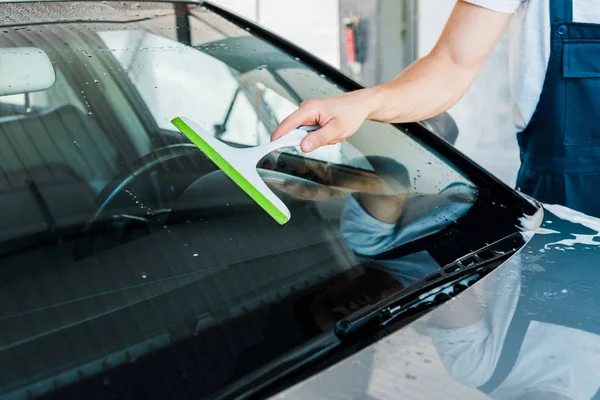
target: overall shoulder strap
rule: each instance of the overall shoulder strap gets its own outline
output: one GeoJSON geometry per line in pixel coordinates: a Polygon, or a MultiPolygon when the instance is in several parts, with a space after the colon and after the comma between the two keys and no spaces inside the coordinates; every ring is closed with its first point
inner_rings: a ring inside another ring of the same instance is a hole
{"type": "Polygon", "coordinates": [[[551,24],[562,22],[573,22],[573,9],[572,0],[550,0],[550,14],[551,24]]]}

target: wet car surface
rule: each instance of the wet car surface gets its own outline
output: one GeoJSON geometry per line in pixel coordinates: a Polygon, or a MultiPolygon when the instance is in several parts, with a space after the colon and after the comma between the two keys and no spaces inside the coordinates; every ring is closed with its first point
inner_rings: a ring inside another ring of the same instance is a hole
{"type": "Polygon", "coordinates": [[[523,234],[530,240],[517,254],[468,290],[424,316],[347,359],[274,398],[344,399],[351,398],[510,399],[533,398],[588,399],[596,398],[600,382],[599,368],[600,332],[598,261],[600,254],[600,221],[559,206],[545,206],[544,222],[540,228],[523,234]]]}
{"type": "MultiPolygon", "coordinates": [[[[377,370],[387,371],[401,391],[427,384],[401,355],[369,364],[362,356],[407,335],[401,343],[417,345],[435,330],[432,324],[422,327],[418,335],[411,333],[426,320],[446,332],[479,327],[480,336],[502,324],[483,325],[483,316],[494,308],[477,297],[483,287],[509,269],[517,259],[535,258],[553,264],[574,254],[594,258],[595,239],[587,238],[589,250],[571,242],[538,248],[559,240],[557,234],[539,230],[542,213],[540,206],[502,184],[420,124],[392,125],[368,122],[347,142],[306,155],[293,148],[272,153],[257,164],[260,174],[293,213],[290,223],[280,227],[170,124],[172,117],[188,116],[223,141],[240,148],[265,143],[278,122],[305,99],[356,90],[359,86],[326,64],[259,27],[207,3],[67,2],[4,3],[0,9],[0,60],[39,68],[21,79],[5,73],[0,84],[0,206],[0,396],[9,398],[263,398],[280,393],[294,397],[341,395],[386,397],[373,389],[377,370]],[[356,364],[352,383],[341,374],[324,385],[314,383],[356,364]],[[31,54],[47,59],[47,63],[31,64],[31,54]],[[448,308],[467,299],[466,311],[448,308]]],[[[420,368],[442,374],[442,365],[454,374],[456,387],[474,386],[493,393],[486,379],[465,382],[464,376],[487,375],[483,365],[471,362],[450,363],[444,352],[461,348],[439,338],[420,368]]],[[[468,351],[511,365],[512,359],[501,357],[499,341],[494,341],[495,355],[487,357],[488,347],[474,346],[468,351]]],[[[545,228],[572,233],[576,223],[559,230],[562,220],[547,216],[545,228]]],[[[498,298],[520,300],[516,282],[498,298]]],[[[563,290],[555,275],[540,292],[563,290]]],[[[581,235],[596,235],[593,227],[582,228],[581,235]]],[[[567,288],[561,299],[579,290],[567,288]]],[[[577,299],[595,308],[585,296],[577,299]]],[[[9,73],[19,77],[19,67],[9,73]]]]}

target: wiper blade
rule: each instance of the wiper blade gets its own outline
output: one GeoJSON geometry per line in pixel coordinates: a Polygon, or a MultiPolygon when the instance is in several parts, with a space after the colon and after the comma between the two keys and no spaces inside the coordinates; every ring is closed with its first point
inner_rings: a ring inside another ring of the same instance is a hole
{"type": "Polygon", "coordinates": [[[325,359],[333,357],[336,352],[355,351],[354,345],[362,338],[368,339],[361,346],[372,341],[376,334],[384,329],[393,321],[406,321],[409,316],[424,310],[422,306],[430,308],[436,304],[435,297],[441,295],[452,296],[467,288],[507,259],[524,245],[525,241],[519,232],[463,257],[427,277],[411,288],[410,292],[404,291],[358,313],[339,321],[336,325],[333,333],[329,332],[309,346],[301,346],[289,356],[276,360],[250,378],[241,380],[215,397],[217,399],[234,397],[243,399],[260,394],[262,398],[265,393],[273,394],[281,381],[287,377],[285,388],[298,377],[302,375],[302,370],[310,369],[311,375],[329,365],[325,359]]]}
{"type": "Polygon", "coordinates": [[[407,318],[423,312],[457,295],[485,276],[515,253],[526,243],[521,233],[516,233],[465,256],[429,275],[412,286],[409,291],[405,290],[376,304],[337,322],[335,328],[336,335],[343,341],[358,336],[363,337],[372,335],[388,325],[393,321],[397,322],[400,317],[407,318]]]}

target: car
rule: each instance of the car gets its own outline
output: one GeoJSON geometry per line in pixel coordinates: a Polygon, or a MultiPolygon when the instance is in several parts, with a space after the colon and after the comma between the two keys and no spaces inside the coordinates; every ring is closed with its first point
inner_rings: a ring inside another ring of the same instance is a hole
{"type": "Polygon", "coordinates": [[[326,63],[255,24],[208,2],[19,1],[0,4],[0,373],[0,396],[9,399],[327,398],[512,398],[593,398],[598,388],[598,287],[595,269],[599,264],[600,221],[560,206],[542,205],[499,181],[451,145],[457,133],[434,128],[454,125],[447,115],[421,123],[391,125],[369,121],[349,140],[305,155],[297,148],[285,148],[265,156],[257,165],[260,175],[291,211],[291,221],[280,226],[170,123],[174,117],[188,117],[225,143],[242,148],[269,142],[272,130],[303,101],[359,89],[360,85],[326,63]]]}

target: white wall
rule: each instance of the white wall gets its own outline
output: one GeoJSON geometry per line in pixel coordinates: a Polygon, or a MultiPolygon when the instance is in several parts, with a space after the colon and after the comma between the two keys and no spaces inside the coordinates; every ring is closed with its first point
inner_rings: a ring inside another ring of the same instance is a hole
{"type": "Polygon", "coordinates": [[[338,26],[339,22],[338,11],[338,0],[212,0],[213,3],[224,7],[259,24],[302,47],[327,62],[337,67],[340,65],[340,54],[338,26]]]}
{"type": "MultiPolygon", "coordinates": [[[[495,50],[470,90],[465,96],[450,112],[458,124],[460,132],[456,147],[508,184],[514,187],[520,162],[515,130],[512,120],[512,114],[508,77],[508,37],[505,36],[495,50]]],[[[419,0],[419,56],[426,55],[435,44],[454,5],[454,0],[419,0]]]]}

